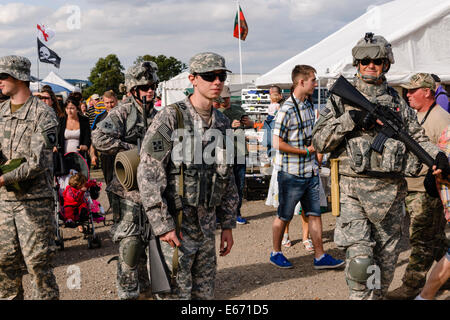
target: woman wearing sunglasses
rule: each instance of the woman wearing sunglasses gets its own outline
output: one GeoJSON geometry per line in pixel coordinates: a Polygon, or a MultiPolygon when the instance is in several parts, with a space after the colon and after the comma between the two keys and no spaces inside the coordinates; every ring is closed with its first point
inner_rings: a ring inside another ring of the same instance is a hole
{"type": "Polygon", "coordinates": [[[62,118],[65,116],[54,93],[50,87],[46,86],[44,86],[41,90],[39,96],[39,98],[54,110],[58,118],[62,118]]]}

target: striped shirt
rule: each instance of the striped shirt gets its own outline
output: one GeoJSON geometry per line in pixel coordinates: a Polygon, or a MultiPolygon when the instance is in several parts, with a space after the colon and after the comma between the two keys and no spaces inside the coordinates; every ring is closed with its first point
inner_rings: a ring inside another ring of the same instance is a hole
{"type": "Polygon", "coordinates": [[[96,116],[98,115],[95,112],[95,107],[88,107],[88,110],[87,108],[86,114],[89,119],[90,126],[92,127],[94,121],[96,116]]]}
{"type": "MultiPolygon", "coordinates": [[[[293,147],[301,149],[305,149],[306,142],[308,139],[311,145],[312,136],[312,132],[315,121],[314,109],[311,103],[307,100],[301,102],[296,98],[301,117],[300,119],[298,111],[291,98],[284,102],[284,103],[278,112],[275,120],[275,124],[273,134],[281,138],[285,142],[293,147]]],[[[315,153],[309,154],[309,156],[282,152],[277,149],[274,165],[277,170],[304,178],[308,178],[318,174],[318,167],[315,160],[315,153]]]]}

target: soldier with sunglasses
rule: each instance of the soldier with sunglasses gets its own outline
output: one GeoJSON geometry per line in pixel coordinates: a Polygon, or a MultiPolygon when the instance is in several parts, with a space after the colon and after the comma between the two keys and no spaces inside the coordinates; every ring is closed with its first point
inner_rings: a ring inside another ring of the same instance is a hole
{"type": "Polygon", "coordinates": [[[213,100],[220,96],[227,76],[224,58],[217,54],[208,52],[198,54],[191,58],[189,79],[194,88],[194,93],[185,99],[167,107],[157,114],[144,139],[140,155],[141,159],[138,169],[138,183],[143,205],[153,230],[159,241],[172,278],[171,293],[157,295],[162,299],[213,299],[217,261],[215,241],[216,217],[222,227],[219,250],[220,256],[226,256],[230,251],[233,244],[232,228],[236,227],[236,212],[239,199],[232,169],[232,155],[230,161],[225,161],[227,151],[233,152],[233,143],[226,144],[225,139],[228,129],[232,135],[230,122],[222,113],[213,108],[213,100]]]}
{"type": "MultiPolygon", "coordinates": [[[[106,188],[113,212],[114,224],[111,229],[114,242],[119,242],[119,251],[117,273],[117,286],[119,298],[124,300],[141,298],[145,298],[149,293],[150,287],[147,270],[147,248],[143,233],[142,208],[139,190],[125,190],[118,180],[115,172],[113,178],[106,188]]],[[[142,140],[145,134],[144,123],[144,114],[148,115],[146,121],[149,126],[157,112],[153,105],[153,101],[158,82],[157,65],[153,62],[146,61],[132,66],[127,71],[125,75],[125,85],[130,94],[129,98],[110,111],[103,121],[98,123],[97,127],[92,133],[92,141],[95,148],[102,154],[114,156],[123,151],[138,148],[138,142],[142,140]],[[146,97],[146,111],[143,110],[143,101],[146,97]]]]}
{"type": "MultiPolygon", "coordinates": [[[[331,153],[330,159],[339,158],[340,214],[337,218],[334,240],[338,247],[346,250],[346,266],[345,273],[350,299],[383,299],[393,279],[395,268],[400,251],[399,244],[402,235],[403,205],[408,190],[404,176],[417,176],[422,166],[417,157],[407,150],[404,144],[394,137],[386,139],[382,153],[376,152],[371,146],[376,136],[380,132],[382,123],[370,114],[348,104],[337,96],[331,95],[326,107],[320,113],[320,117],[313,130],[313,145],[319,153],[331,153]]],[[[402,120],[406,131],[432,157],[436,159],[433,174],[448,172],[448,161],[446,156],[431,142],[418,122],[414,112],[399,95],[396,90],[388,86],[385,76],[394,60],[391,44],[382,36],[366,33],[365,37],[358,41],[352,50],[353,64],[357,69],[356,78],[354,86],[371,102],[392,109],[402,120]]]]}

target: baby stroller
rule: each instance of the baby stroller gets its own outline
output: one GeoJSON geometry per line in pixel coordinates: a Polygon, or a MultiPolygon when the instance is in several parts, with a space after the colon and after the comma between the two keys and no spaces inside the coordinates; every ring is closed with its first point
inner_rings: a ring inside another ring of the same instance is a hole
{"type": "Polygon", "coordinates": [[[101,186],[94,180],[88,180],[85,186],[89,189],[85,192],[84,198],[85,196],[86,209],[85,214],[80,214],[80,219],[69,224],[67,223],[64,211],[64,202],[63,193],[68,183],[70,176],[78,172],[79,172],[89,179],[89,167],[84,159],[79,153],[71,152],[65,154],[63,159],[64,169],[57,172],[55,172],[55,210],[56,232],[56,244],[62,251],[64,248],[64,239],[63,237],[62,226],[73,228],[80,226],[83,228],[84,239],[87,239],[89,249],[101,247],[101,240],[95,232],[94,222],[100,222],[105,220],[101,214],[95,213],[95,221],[94,219],[94,215],[91,211],[93,201],[90,195],[90,190],[92,190],[95,195],[97,200],[101,186]]]}

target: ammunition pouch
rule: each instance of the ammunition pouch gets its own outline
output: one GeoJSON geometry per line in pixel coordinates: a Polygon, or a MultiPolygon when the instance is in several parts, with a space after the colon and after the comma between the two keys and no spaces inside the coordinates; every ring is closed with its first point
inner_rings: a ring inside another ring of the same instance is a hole
{"type": "MultiPolygon", "coordinates": [[[[216,145],[214,149],[214,162],[210,164],[205,163],[195,164],[194,158],[195,150],[189,150],[192,152],[184,152],[189,155],[181,161],[171,161],[168,171],[168,184],[165,192],[167,196],[167,203],[174,202],[179,204],[168,205],[170,212],[177,212],[181,209],[183,204],[196,207],[200,205],[208,208],[212,208],[220,205],[222,197],[226,190],[231,172],[231,167],[226,164],[226,150],[216,145]],[[178,191],[180,190],[180,174],[183,174],[183,193],[182,202],[178,191]]],[[[183,148],[194,148],[194,136],[188,136],[194,133],[195,128],[189,112],[182,106],[175,106],[177,109],[179,123],[177,127],[185,129],[182,132],[189,135],[183,137],[183,148]]],[[[202,146],[201,154],[203,155],[205,150],[210,147],[214,140],[210,140],[208,143],[202,146]]],[[[226,145],[224,140],[223,146],[226,145]]],[[[223,131],[223,136],[226,136],[223,131]]]]}
{"type": "MultiPolygon", "coordinates": [[[[346,151],[349,158],[349,163],[352,170],[357,173],[362,174],[377,175],[377,173],[399,173],[403,173],[407,165],[406,148],[403,142],[390,138],[386,139],[383,146],[381,154],[372,149],[372,144],[373,138],[368,135],[364,135],[347,140],[346,151]]],[[[412,163],[410,166],[415,167],[412,163]]]]}
{"type": "MultiPolygon", "coordinates": [[[[224,174],[218,170],[216,170],[216,166],[189,165],[184,169],[183,184],[184,193],[183,200],[176,192],[169,192],[165,193],[172,199],[168,200],[170,212],[176,212],[181,209],[183,204],[196,207],[202,205],[207,208],[215,207],[220,205],[222,197],[226,190],[228,183],[230,169],[226,170],[224,174]]],[[[179,176],[181,172],[178,167],[169,171],[169,177],[168,181],[169,185],[169,190],[178,190],[179,176]]]]}

